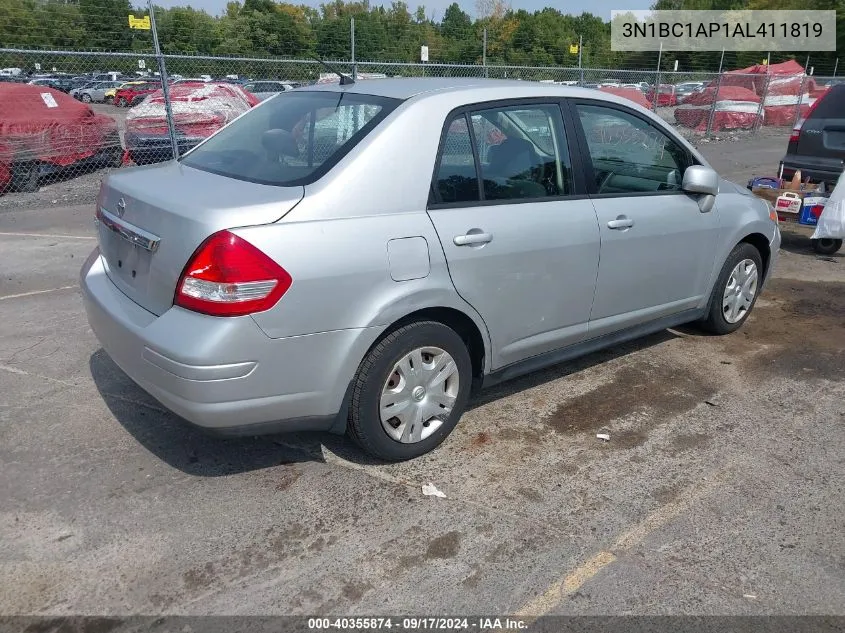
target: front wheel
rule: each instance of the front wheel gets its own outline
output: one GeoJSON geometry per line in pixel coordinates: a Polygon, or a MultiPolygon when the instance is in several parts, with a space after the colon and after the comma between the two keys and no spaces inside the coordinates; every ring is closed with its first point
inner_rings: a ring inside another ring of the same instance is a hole
{"type": "Polygon", "coordinates": [[[442,443],[455,427],[467,404],[472,380],[472,364],[466,344],[454,330],[438,322],[424,321],[406,325],[389,334],[370,351],[362,363],[354,380],[348,423],[348,433],[361,448],[377,458],[392,461],[407,460],[427,453],[442,443]]]}
{"type": "Polygon", "coordinates": [[[34,161],[28,162],[23,162],[13,163],[11,171],[11,179],[10,188],[12,191],[29,193],[39,191],[40,167],[38,163],[34,161]]]}
{"type": "Polygon", "coordinates": [[[122,97],[120,97],[116,102],[117,107],[125,107],[129,104],[128,103],[126,99],[122,97]]]}
{"type": "Polygon", "coordinates": [[[721,271],[711,294],[708,313],[700,324],[704,330],[717,334],[726,334],[736,331],[748,317],[756,301],[762,277],[762,261],[759,251],[749,243],[740,243],[731,251],[721,271]]]}
{"type": "Polygon", "coordinates": [[[813,249],[817,253],[825,255],[831,255],[839,251],[843,243],[843,239],[822,238],[824,239],[819,239],[811,240],[813,249]]]}
{"type": "Polygon", "coordinates": [[[89,105],[92,101],[92,98],[90,94],[86,93],[84,93],[81,98],[84,103],[89,103],[89,105]]]}

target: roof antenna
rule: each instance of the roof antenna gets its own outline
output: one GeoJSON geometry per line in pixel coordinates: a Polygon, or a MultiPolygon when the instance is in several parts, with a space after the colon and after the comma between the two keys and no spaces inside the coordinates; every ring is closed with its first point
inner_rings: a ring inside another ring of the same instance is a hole
{"type": "Polygon", "coordinates": [[[311,57],[318,62],[334,74],[338,75],[340,79],[340,85],[351,85],[355,83],[353,79],[350,77],[341,73],[326,62],[315,56],[311,57]]]}

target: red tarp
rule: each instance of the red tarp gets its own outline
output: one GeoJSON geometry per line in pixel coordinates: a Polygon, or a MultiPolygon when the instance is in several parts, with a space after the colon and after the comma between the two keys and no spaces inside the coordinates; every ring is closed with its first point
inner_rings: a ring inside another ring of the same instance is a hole
{"type": "Polygon", "coordinates": [[[647,109],[651,109],[651,102],[647,100],[642,91],[636,88],[628,87],[602,86],[598,90],[628,99],[647,109]]]}
{"type": "Polygon", "coordinates": [[[61,92],[44,86],[0,82],[0,164],[6,164],[5,168],[0,165],[0,186],[4,178],[4,173],[11,162],[39,161],[63,167],[92,156],[105,147],[107,142],[113,142],[117,132],[116,122],[109,117],[97,114],[88,106],[61,92]]]}
{"type": "Polygon", "coordinates": [[[763,99],[764,111],[763,124],[777,126],[792,125],[796,118],[796,110],[800,108],[799,118],[805,116],[809,106],[828,89],[816,83],[813,77],[806,76],[804,68],[797,62],[791,60],[782,63],[768,65],[764,64],[727,72],[722,78],[721,86],[743,87],[752,91],[763,99]]]}
{"type": "MultiPolygon", "coordinates": [[[[207,137],[260,102],[257,97],[235,84],[209,82],[205,83],[186,83],[171,85],[169,91],[174,122],[179,131],[191,137],[207,137]]],[[[164,96],[161,89],[151,94],[141,103],[131,109],[126,120],[128,130],[144,134],[168,134],[164,96]]]]}
{"type": "Polygon", "coordinates": [[[758,118],[761,100],[753,91],[742,87],[722,85],[719,89],[717,95],[715,86],[710,86],[699,92],[693,94],[681,105],[675,109],[675,120],[682,125],[700,131],[706,131],[711,111],[715,102],[712,127],[713,131],[736,129],[749,129],[753,127],[758,118]]]}

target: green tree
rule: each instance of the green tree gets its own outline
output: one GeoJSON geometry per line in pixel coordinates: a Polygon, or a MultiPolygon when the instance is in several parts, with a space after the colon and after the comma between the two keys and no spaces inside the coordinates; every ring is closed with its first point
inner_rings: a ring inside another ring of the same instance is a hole
{"type": "Polygon", "coordinates": [[[128,24],[128,14],[138,14],[132,8],[128,0],[79,0],[79,9],[86,32],[87,47],[94,50],[115,51],[125,51],[131,48],[132,34],[128,24]]]}

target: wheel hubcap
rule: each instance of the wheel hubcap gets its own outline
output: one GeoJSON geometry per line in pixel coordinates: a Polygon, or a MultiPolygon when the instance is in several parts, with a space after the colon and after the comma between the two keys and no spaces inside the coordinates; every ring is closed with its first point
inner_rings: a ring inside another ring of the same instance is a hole
{"type": "Polygon", "coordinates": [[[722,307],[725,320],[729,323],[735,323],[743,319],[750,309],[756,294],[758,283],[758,273],[756,264],[751,259],[745,259],[736,265],[730,275],[724,291],[722,307]]]}
{"type": "Polygon", "coordinates": [[[393,439],[402,443],[414,443],[424,440],[442,426],[452,411],[460,388],[458,368],[453,358],[444,350],[434,347],[422,347],[414,350],[402,357],[393,367],[383,387],[380,402],[380,420],[385,432],[393,439]]]}

